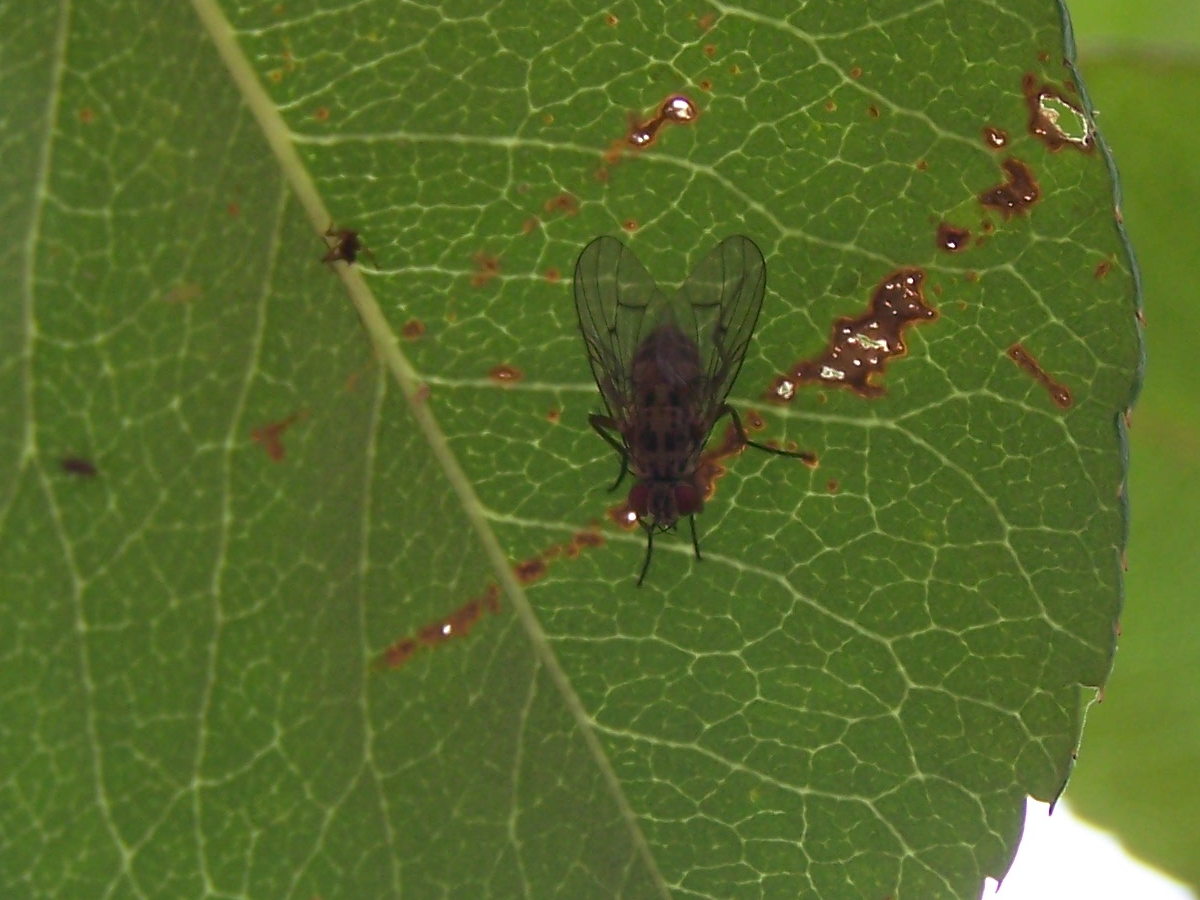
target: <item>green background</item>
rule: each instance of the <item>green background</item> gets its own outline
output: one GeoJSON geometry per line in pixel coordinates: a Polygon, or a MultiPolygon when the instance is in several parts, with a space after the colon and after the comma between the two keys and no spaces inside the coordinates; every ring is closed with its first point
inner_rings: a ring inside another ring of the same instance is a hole
{"type": "Polygon", "coordinates": [[[1200,332],[1200,298],[1193,273],[1193,249],[1200,241],[1200,167],[1200,132],[1190,111],[1200,107],[1200,6],[1174,0],[1076,0],[1071,5],[1082,70],[1104,134],[1112,147],[1121,176],[1124,218],[1142,271],[1147,323],[1147,375],[1131,426],[1131,531],[1126,600],[1116,664],[1102,703],[1091,708],[1079,763],[1066,796],[1073,807],[1100,826],[1114,831],[1130,850],[1200,889],[1200,781],[1195,774],[1200,753],[1200,696],[1195,675],[1200,658],[1200,541],[1200,406],[1196,394],[1195,341],[1200,332]]]}

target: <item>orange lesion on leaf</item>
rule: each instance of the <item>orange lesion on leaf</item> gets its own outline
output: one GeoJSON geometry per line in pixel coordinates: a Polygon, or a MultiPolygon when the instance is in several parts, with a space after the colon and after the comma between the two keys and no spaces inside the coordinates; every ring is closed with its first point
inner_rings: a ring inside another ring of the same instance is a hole
{"type": "Polygon", "coordinates": [[[251,438],[262,446],[271,460],[275,462],[280,462],[285,458],[286,452],[283,443],[283,435],[291,426],[307,418],[309,414],[307,410],[300,410],[282,420],[264,425],[252,430],[251,438]]]}
{"type": "Polygon", "coordinates": [[[409,662],[415,655],[423,650],[435,648],[454,640],[467,637],[485,615],[500,613],[500,588],[494,583],[488,586],[480,596],[470,599],[447,615],[420,626],[413,634],[404,636],[387,647],[376,659],[374,669],[381,670],[400,668],[409,662]]]}
{"type": "Polygon", "coordinates": [[[500,271],[500,261],[496,256],[480,251],[473,255],[472,259],[475,269],[471,279],[471,286],[476,288],[483,287],[498,276],[500,271]]]}

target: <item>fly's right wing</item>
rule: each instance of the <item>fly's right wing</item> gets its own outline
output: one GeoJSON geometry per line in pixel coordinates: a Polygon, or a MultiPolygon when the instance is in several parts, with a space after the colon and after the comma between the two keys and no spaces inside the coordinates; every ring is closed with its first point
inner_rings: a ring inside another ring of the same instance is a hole
{"type": "Polygon", "coordinates": [[[697,265],[674,299],[672,314],[684,332],[694,339],[700,353],[705,374],[703,419],[711,425],[718,415],[738,375],[763,303],[766,283],[766,265],[762,253],[754,242],[745,236],[735,235],[725,239],[697,265]]]}
{"type": "Polygon", "coordinates": [[[624,423],[632,404],[631,370],[633,357],[644,335],[647,323],[651,328],[665,307],[665,299],[643,266],[622,242],[610,236],[601,236],[590,242],[581,253],[576,264],[573,284],[576,309],[592,372],[611,417],[624,423]]]}

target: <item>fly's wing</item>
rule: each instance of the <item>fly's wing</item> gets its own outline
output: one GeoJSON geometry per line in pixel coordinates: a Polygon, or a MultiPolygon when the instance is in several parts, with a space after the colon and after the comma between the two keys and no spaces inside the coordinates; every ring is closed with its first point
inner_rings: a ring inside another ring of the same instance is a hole
{"type": "Polygon", "coordinates": [[[680,290],[672,305],[672,315],[685,334],[693,335],[700,352],[705,379],[701,415],[710,428],[729,393],[742,365],[764,299],[766,282],[766,265],[761,251],[748,237],[736,235],[725,239],[698,264],[680,290]]]}
{"type": "Polygon", "coordinates": [[[601,236],[590,242],[578,257],[574,277],[575,304],[593,375],[611,416],[619,422],[624,421],[632,404],[631,363],[647,323],[652,327],[666,303],[648,273],[628,248],[614,237],[601,236]]]}

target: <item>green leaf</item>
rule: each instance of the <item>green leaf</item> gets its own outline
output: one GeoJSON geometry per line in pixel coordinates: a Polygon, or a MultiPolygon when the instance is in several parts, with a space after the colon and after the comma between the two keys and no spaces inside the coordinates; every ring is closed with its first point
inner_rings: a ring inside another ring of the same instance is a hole
{"type": "Polygon", "coordinates": [[[1087,694],[1110,667],[1124,542],[1122,424],[1139,361],[1132,268],[1114,213],[1105,153],[1051,148],[1028,132],[1025,74],[1078,107],[1056,5],[766,4],[753,8],[620,3],[584,13],[571,5],[228,5],[121,3],[1,16],[11,71],[2,270],[17,299],[3,306],[0,486],[0,698],[4,893],[37,896],[972,896],[1012,858],[1025,794],[1050,799],[1065,784],[1087,694]],[[703,563],[684,536],[661,535],[646,586],[633,587],[644,539],[608,520],[616,458],[585,424],[598,405],[564,279],[589,238],[621,231],[654,278],[669,289],[724,235],[745,232],[767,253],[769,295],[733,399],[766,419],[760,436],[818,453],[819,469],[760,453],[731,458],[699,523],[703,563]],[[804,384],[787,406],[759,402],[781,371],[821,352],[837,318],[862,315],[875,288],[898,269],[918,270],[937,319],[909,326],[874,395],[804,384]],[[1042,198],[1008,219],[980,207],[1011,155],[1035,173],[1042,198]],[[679,92],[701,110],[695,122],[664,124],[649,148],[619,150],[630,129],[679,92]],[[321,265],[329,222],[361,232],[380,268],[321,265]],[[1074,395],[1068,409],[1005,354],[1018,343],[1074,395]],[[942,220],[979,238],[957,256],[936,245],[942,220]],[[984,140],[985,125],[1010,134],[1001,153],[984,140]]]}

